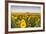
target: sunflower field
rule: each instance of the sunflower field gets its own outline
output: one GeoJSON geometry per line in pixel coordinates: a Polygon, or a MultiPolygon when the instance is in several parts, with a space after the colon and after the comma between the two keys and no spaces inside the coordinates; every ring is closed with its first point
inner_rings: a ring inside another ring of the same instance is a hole
{"type": "Polygon", "coordinates": [[[11,28],[23,28],[36,27],[40,27],[41,25],[40,26],[41,22],[41,18],[40,13],[11,13],[11,28]]]}

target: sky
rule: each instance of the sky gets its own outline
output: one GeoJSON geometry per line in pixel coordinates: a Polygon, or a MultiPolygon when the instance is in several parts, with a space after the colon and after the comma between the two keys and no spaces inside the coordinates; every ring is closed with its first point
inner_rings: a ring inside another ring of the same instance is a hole
{"type": "Polygon", "coordinates": [[[11,8],[12,12],[16,12],[14,11],[19,12],[31,12],[36,13],[40,13],[41,9],[40,7],[36,6],[21,6],[15,5],[11,5],[11,8]]]}

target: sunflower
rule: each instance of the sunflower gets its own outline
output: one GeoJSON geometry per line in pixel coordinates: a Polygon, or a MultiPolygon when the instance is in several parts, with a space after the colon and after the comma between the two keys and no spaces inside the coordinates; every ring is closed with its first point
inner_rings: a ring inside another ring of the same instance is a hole
{"type": "Polygon", "coordinates": [[[21,23],[19,19],[17,23],[19,25],[21,23]]]}
{"type": "Polygon", "coordinates": [[[17,17],[16,15],[15,19],[19,18],[17,17]]]}
{"type": "Polygon", "coordinates": [[[14,16],[11,16],[13,23],[14,21],[14,16]]]}
{"type": "Polygon", "coordinates": [[[24,19],[22,19],[20,25],[21,28],[25,28],[26,27],[26,23],[24,19]]]}

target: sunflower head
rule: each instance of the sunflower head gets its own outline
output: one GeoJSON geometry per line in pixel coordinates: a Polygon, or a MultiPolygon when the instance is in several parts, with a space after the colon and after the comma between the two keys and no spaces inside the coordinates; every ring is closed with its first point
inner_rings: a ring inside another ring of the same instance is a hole
{"type": "Polygon", "coordinates": [[[16,15],[15,19],[19,18],[17,17],[16,15]]]}
{"type": "Polygon", "coordinates": [[[26,23],[24,19],[22,19],[20,25],[21,28],[25,28],[26,27],[26,23]]]}
{"type": "Polygon", "coordinates": [[[14,16],[11,16],[13,23],[14,21],[14,16]]]}

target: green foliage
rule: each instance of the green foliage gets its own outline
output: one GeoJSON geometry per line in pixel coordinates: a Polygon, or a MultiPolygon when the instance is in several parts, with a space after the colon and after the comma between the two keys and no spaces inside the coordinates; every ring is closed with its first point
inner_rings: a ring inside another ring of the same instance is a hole
{"type": "Polygon", "coordinates": [[[40,27],[40,24],[41,24],[41,18],[40,18],[40,15],[36,15],[36,16],[35,15],[33,16],[31,15],[29,16],[27,15],[28,17],[25,17],[25,15],[22,16],[20,17],[20,16],[17,16],[18,18],[17,19],[14,19],[14,22],[11,20],[11,26],[12,28],[20,28],[20,26],[16,24],[18,23],[18,20],[21,20],[22,18],[25,20],[26,23],[26,28],[28,28],[28,27],[40,27]],[[24,16],[24,18],[23,17],[24,16]],[[31,17],[30,17],[31,16],[31,17]],[[29,17],[30,17],[30,18],[29,17]]]}

